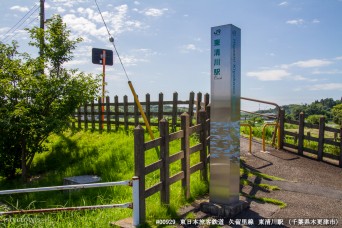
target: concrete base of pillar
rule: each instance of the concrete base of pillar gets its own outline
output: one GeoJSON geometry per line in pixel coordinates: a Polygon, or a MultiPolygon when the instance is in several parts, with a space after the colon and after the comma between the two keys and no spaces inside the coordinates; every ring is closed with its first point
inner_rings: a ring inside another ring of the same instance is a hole
{"type": "Polygon", "coordinates": [[[249,208],[249,203],[245,201],[241,201],[240,199],[240,201],[234,204],[230,205],[221,205],[208,202],[204,202],[200,204],[200,210],[205,213],[215,216],[223,218],[233,218],[240,213],[248,208],[249,208]]]}

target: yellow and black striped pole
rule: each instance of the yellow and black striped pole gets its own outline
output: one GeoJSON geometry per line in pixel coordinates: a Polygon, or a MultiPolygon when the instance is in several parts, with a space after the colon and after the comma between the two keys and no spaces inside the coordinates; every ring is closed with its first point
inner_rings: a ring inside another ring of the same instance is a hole
{"type": "Polygon", "coordinates": [[[131,81],[128,81],[128,84],[134,97],[135,103],[136,103],[141,114],[148,131],[152,140],[154,139],[154,135],[153,134],[149,123],[142,107],[139,100],[137,95],[135,91],[131,81]]]}

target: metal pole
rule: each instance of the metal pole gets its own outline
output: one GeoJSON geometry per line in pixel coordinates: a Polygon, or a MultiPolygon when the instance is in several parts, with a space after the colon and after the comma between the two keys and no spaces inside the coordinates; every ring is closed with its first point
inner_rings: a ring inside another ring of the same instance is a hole
{"type": "Polygon", "coordinates": [[[73,207],[55,208],[38,209],[28,210],[22,210],[12,211],[0,212],[0,216],[5,215],[25,214],[44,213],[51,212],[70,211],[89,210],[105,209],[116,208],[129,208],[131,207],[131,203],[125,203],[121,204],[102,205],[86,206],[73,207]]]}
{"type": "Polygon", "coordinates": [[[133,226],[137,226],[140,224],[140,220],[139,207],[140,209],[139,200],[139,177],[135,176],[132,178],[133,182],[133,226]]]}
{"type": "Polygon", "coordinates": [[[141,114],[144,121],[147,129],[149,133],[152,140],[154,139],[154,136],[150,127],[150,125],[145,114],[138,98],[131,81],[128,81],[128,84],[130,88],[133,95],[135,101],[141,114]]]}
{"type": "Polygon", "coordinates": [[[4,195],[22,193],[41,192],[48,191],[67,190],[91,188],[102,187],[107,187],[121,185],[129,185],[130,181],[120,181],[116,182],[104,182],[100,183],[84,184],[67,185],[59,186],[44,187],[36,188],[17,189],[11,190],[4,190],[0,191],[0,195],[4,195]]]}

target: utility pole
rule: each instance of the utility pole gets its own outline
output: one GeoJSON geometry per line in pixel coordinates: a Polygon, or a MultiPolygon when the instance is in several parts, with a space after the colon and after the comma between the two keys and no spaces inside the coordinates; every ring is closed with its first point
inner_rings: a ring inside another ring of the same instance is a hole
{"type": "MultiPolygon", "coordinates": [[[[40,29],[42,29],[44,31],[45,12],[45,5],[44,7],[45,0],[40,0],[40,29]]],[[[44,46],[44,32],[43,35],[40,39],[39,56],[42,58],[44,54],[44,50],[43,52],[44,46]]],[[[44,64],[43,59],[41,59],[42,63],[42,67],[41,71],[43,75],[44,72],[44,64]]]]}

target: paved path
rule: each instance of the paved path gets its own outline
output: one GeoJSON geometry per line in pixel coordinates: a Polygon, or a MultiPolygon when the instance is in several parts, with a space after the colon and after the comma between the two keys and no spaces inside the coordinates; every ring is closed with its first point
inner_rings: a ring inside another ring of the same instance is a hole
{"type": "MultiPolygon", "coordinates": [[[[261,143],[253,142],[252,149],[252,154],[248,154],[248,139],[241,138],[241,158],[243,158],[248,168],[270,175],[279,177],[285,179],[284,181],[278,181],[266,180],[259,178],[251,179],[255,182],[265,183],[278,186],[281,190],[269,192],[262,191],[262,189],[248,186],[243,187],[242,192],[259,197],[266,197],[281,200],[287,204],[286,208],[281,209],[277,206],[270,204],[260,203],[254,200],[245,199],[251,203],[250,208],[237,216],[237,219],[245,219],[252,218],[257,220],[265,218],[280,219],[285,219],[285,227],[295,227],[297,226],[288,224],[288,219],[298,222],[300,219],[319,222],[329,219],[333,219],[340,223],[336,226],[322,226],[325,227],[342,227],[342,169],[332,165],[297,155],[293,153],[267,147],[268,153],[261,153],[261,143]]],[[[199,218],[208,218],[209,216],[200,212],[194,214],[199,218]]],[[[195,212],[200,201],[196,201],[192,208],[195,212]]],[[[253,226],[236,226],[225,226],[228,227],[255,227],[253,226]]],[[[320,226],[306,225],[305,227],[322,227],[320,226]]],[[[191,206],[187,209],[191,211],[191,206]]]]}

